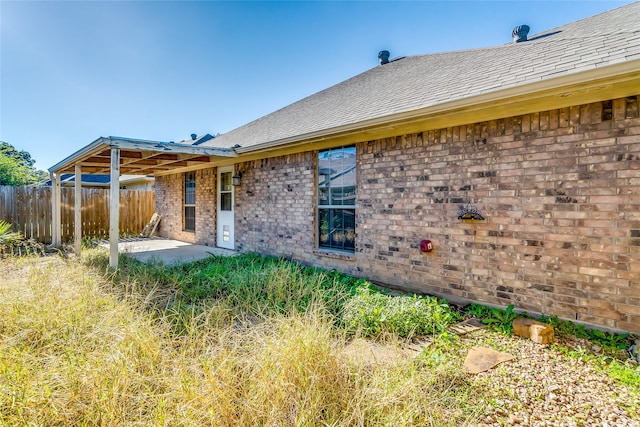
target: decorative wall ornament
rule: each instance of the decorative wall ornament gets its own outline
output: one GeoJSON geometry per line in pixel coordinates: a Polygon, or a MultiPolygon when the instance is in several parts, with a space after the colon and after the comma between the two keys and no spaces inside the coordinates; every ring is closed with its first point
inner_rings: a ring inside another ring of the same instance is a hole
{"type": "Polygon", "coordinates": [[[458,212],[458,219],[463,220],[483,220],[485,219],[480,210],[475,206],[468,203],[465,205],[461,206],[458,212]]]}

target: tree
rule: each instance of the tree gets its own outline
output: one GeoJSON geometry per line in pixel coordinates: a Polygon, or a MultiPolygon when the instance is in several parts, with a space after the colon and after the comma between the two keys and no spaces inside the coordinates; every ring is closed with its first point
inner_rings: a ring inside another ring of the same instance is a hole
{"type": "Polygon", "coordinates": [[[22,150],[18,150],[14,147],[6,142],[0,141],[0,185],[5,185],[14,186],[36,184],[42,182],[47,177],[47,173],[40,170],[36,170],[33,166],[35,161],[27,151],[22,150]]]}

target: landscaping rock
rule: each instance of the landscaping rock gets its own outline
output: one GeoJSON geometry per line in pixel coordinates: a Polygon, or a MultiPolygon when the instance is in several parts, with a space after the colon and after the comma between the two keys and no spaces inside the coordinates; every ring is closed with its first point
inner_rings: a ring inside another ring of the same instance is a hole
{"type": "Polygon", "coordinates": [[[503,362],[511,360],[515,358],[514,356],[508,353],[499,352],[485,347],[475,347],[470,349],[464,363],[464,365],[469,373],[474,374],[486,371],[503,362]]]}
{"type": "Polygon", "coordinates": [[[540,344],[549,344],[554,342],[554,330],[552,326],[532,319],[520,318],[513,319],[513,325],[514,333],[518,336],[531,339],[534,342],[540,344]]]}

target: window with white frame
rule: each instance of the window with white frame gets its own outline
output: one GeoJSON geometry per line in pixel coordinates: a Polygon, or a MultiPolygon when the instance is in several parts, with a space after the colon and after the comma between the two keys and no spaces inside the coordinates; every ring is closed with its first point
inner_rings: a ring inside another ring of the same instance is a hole
{"type": "Polygon", "coordinates": [[[318,154],[318,168],[317,172],[318,198],[317,218],[318,228],[318,248],[355,252],[355,211],[356,189],[356,146],[350,146],[321,151],[318,154]]]}
{"type": "Polygon", "coordinates": [[[195,231],[196,205],[196,181],[195,172],[188,172],[184,174],[184,190],[183,205],[184,209],[183,220],[183,227],[185,231],[195,231]]]}

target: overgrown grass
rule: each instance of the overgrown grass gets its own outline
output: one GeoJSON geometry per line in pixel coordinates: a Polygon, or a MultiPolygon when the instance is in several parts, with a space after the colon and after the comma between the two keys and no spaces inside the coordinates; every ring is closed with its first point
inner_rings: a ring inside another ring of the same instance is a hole
{"type": "MultiPolygon", "coordinates": [[[[349,334],[370,337],[374,337],[390,333],[403,337],[441,332],[458,318],[445,302],[435,298],[414,296],[390,297],[379,290],[366,280],[355,278],[339,272],[307,267],[279,258],[247,254],[231,257],[216,256],[205,260],[171,267],[143,264],[122,256],[120,270],[110,277],[125,293],[133,291],[146,293],[148,302],[154,304],[159,312],[171,317],[178,331],[185,331],[185,321],[216,305],[216,316],[209,317],[216,322],[227,322],[266,317],[293,312],[305,312],[310,306],[321,307],[331,317],[336,325],[346,329],[349,334]]],[[[89,256],[89,265],[109,271],[104,256],[89,256]]]]}
{"type": "Polygon", "coordinates": [[[402,337],[410,338],[417,335],[428,335],[444,332],[447,326],[459,319],[456,313],[452,311],[446,302],[434,297],[422,296],[403,296],[389,297],[373,290],[369,287],[361,287],[356,290],[356,295],[349,299],[342,311],[343,325],[348,332],[358,333],[364,336],[376,336],[386,333],[390,333],[402,337]]]}
{"type": "MultiPolygon", "coordinates": [[[[175,268],[142,264],[123,257],[118,272],[110,271],[106,254],[98,250],[86,250],[82,261],[57,257],[7,257],[0,265],[0,393],[0,425],[124,425],[239,426],[444,426],[477,425],[494,398],[483,381],[476,381],[463,370],[464,340],[443,330],[456,317],[441,300],[411,296],[392,298],[377,291],[366,282],[337,273],[299,266],[283,260],[250,255],[231,258],[216,258],[175,268]],[[408,354],[401,347],[401,336],[436,332],[433,344],[419,353],[408,354]],[[374,336],[376,340],[361,340],[359,336],[374,336]]],[[[639,379],[631,367],[616,362],[607,370],[637,396],[639,379]]]]}
{"type": "MultiPolygon", "coordinates": [[[[169,306],[177,301],[188,306],[193,306],[206,302],[224,299],[238,312],[255,315],[267,312],[285,313],[291,310],[303,311],[315,302],[324,304],[331,313],[339,311],[347,297],[354,293],[357,287],[369,285],[364,279],[356,279],[340,273],[306,267],[278,258],[250,254],[231,257],[213,256],[205,260],[176,266],[164,266],[160,264],[143,264],[126,257],[120,257],[120,269],[109,278],[126,292],[135,291],[153,294],[154,303],[169,306]],[[171,301],[164,300],[155,292],[161,289],[172,294],[171,301]]],[[[99,252],[93,252],[87,258],[88,264],[101,270],[108,271],[107,260],[99,252]]]]}
{"type": "Polygon", "coordinates": [[[368,285],[364,279],[356,279],[340,273],[306,267],[278,258],[250,254],[231,257],[215,257],[211,259],[168,269],[169,273],[174,273],[179,285],[182,297],[187,304],[206,300],[223,298],[239,310],[253,314],[266,312],[286,313],[292,310],[304,311],[313,303],[320,303],[333,314],[337,314],[341,309],[345,301],[359,287],[368,285]]]}
{"type": "Polygon", "coordinates": [[[226,279],[224,274],[203,268],[208,274],[196,273],[196,268],[159,269],[123,260],[123,270],[114,274],[103,268],[107,256],[90,250],[84,263],[60,258],[8,258],[0,267],[1,276],[8,279],[0,283],[0,425],[177,425],[264,426],[459,425],[473,422],[477,408],[467,401],[470,391],[466,374],[447,363],[426,368],[422,361],[407,357],[391,344],[386,347],[396,356],[373,364],[371,353],[348,351],[351,343],[343,329],[337,328],[333,305],[339,307],[353,284],[339,275],[317,271],[329,283],[345,286],[321,296],[303,291],[315,281],[302,279],[315,273],[300,267],[286,267],[277,260],[268,260],[258,282],[267,292],[275,291],[278,297],[268,297],[226,279]],[[191,287],[205,282],[215,277],[212,295],[190,296],[191,287]],[[279,289],[273,278],[279,275],[289,283],[298,283],[297,290],[279,289]],[[184,276],[193,278],[188,287],[179,286],[184,276]],[[249,292],[248,300],[241,299],[242,292],[249,292]],[[182,326],[176,331],[177,316],[182,326]]]}

